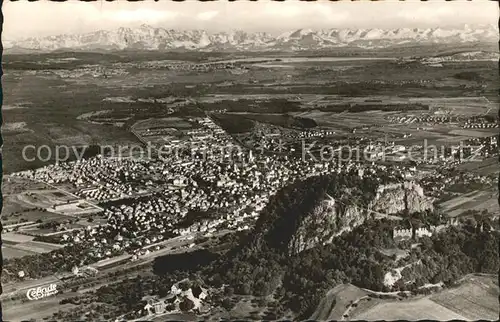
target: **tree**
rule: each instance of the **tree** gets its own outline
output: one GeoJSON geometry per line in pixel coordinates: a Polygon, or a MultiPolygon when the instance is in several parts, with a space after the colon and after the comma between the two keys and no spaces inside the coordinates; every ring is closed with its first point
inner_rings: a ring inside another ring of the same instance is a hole
{"type": "Polygon", "coordinates": [[[240,287],[240,292],[238,293],[241,293],[243,295],[250,295],[251,293],[251,289],[250,285],[247,282],[243,283],[240,287]]]}
{"type": "Polygon", "coordinates": [[[234,292],[234,288],[233,288],[229,286],[227,287],[225,287],[224,292],[225,295],[229,297],[233,296],[234,292]]]}
{"type": "Polygon", "coordinates": [[[212,285],[216,288],[218,288],[222,286],[223,282],[221,277],[220,274],[216,273],[217,274],[214,274],[211,280],[212,285]]]}
{"type": "Polygon", "coordinates": [[[234,307],[230,299],[231,298],[225,298],[222,302],[222,307],[227,311],[229,311],[234,307]]]}
{"type": "Polygon", "coordinates": [[[258,303],[259,307],[264,307],[267,305],[267,301],[268,302],[266,297],[260,297],[258,303]]]}
{"type": "Polygon", "coordinates": [[[179,288],[183,291],[185,291],[189,290],[190,287],[190,283],[186,281],[182,282],[179,284],[179,288]]]}
{"type": "Polygon", "coordinates": [[[192,310],[195,306],[194,304],[191,300],[186,297],[185,297],[182,302],[179,303],[179,307],[181,311],[186,312],[188,312],[192,310]]]}

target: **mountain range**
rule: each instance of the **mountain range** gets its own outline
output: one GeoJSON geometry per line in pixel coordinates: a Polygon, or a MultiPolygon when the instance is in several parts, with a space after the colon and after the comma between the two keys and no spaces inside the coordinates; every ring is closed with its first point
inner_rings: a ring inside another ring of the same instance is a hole
{"type": "Polygon", "coordinates": [[[74,50],[189,50],[216,51],[277,51],[318,50],[348,46],[371,49],[418,44],[455,44],[485,42],[489,43],[498,41],[498,32],[495,26],[491,24],[471,27],[466,25],[461,28],[449,29],[441,28],[355,29],[331,29],[323,30],[301,29],[288,32],[276,36],[269,33],[236,31],[229,32],[209,33],[203,30],[184,31],[158,28],[147,25],[142,25],[136,28],[120,28],[108,31],[103,30],[84,34],[78,34],[70,35],[66,34],[36,38],[29,38],[15,41],[3,40],[4,50],[22,50],[49,51],[69,49],[74,50]]]}

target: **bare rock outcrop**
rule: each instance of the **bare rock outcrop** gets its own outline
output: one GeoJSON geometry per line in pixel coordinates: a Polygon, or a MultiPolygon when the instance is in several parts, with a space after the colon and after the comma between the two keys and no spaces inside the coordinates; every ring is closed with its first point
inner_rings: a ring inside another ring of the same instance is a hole
{"type": "Polygon", "coordinates": [[[375,212],[388,215],[400,213],[403,211],[414,212],[422,211],[433,208],[432,198],[426,197],[421,186],[412,182],[405,182],[387,185],[379,186],[374,199],[365,207],[356,203],[356,199],[350,195],[350,191],[345,191],[349,198],[344,198],[337,200],[327,194],[318,203],[310,213],[303,217],[295,232],[292,236],[288,245],[288,250],[290,254],[296,254],[320,244],[327,244],[335,237],[360,225],[375,212]]]}

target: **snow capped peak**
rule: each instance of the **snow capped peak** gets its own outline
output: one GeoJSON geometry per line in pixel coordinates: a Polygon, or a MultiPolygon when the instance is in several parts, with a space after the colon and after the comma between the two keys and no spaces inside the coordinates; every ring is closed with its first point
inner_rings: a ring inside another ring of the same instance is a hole
{"type": "Polygon", "coordinates": [[[290,34],[289,38],[300,38],[304,36],[306,36],[313,33],[314,31],[311,29],[300,29],[298,30],[297,30],[291,34],[290,34]]]}
{"type": "Polygon", "coordinates": [[[100,31],[77,35],[60,35],[41,38],[30,38],[19,41],[4,41],[4,47],[47,51],[66,48],[90,50],[95,49],[119,49],[166,50],[176,49],[203,50],[310,50],[343,46],[357,46],[363,48],[375,48],[388,47],[400,44],[423,43],[454,43],[477,42],[490,42],[497,41],[497,33],[494,25],[472,26],[466,25],[458,29],[432,28],[400,28],[387,30],[375,28],[367,29],[332,29],[315,31],[311,29],[300,29],[283,33],[276,37],[264,32],[251,33],[243,31],[234,31],[214,33],[210,34],[203,30],[192,30],[186,31],[158,28],[145,24],[135,28],[127,28],[123,27],[110,31],[100,31]]]}

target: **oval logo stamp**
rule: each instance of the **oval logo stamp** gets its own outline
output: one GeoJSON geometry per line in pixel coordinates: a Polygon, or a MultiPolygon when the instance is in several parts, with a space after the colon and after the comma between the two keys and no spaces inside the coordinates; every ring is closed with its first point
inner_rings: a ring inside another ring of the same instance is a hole
{"type": "Polygon", "coordinates": [[[26,294],[27,298],[30,300],[38,300],[58,293],[57,286],[56,284],[49,284],[51,285],[41,287],[33,288],[29,289],[26,294]]]}

